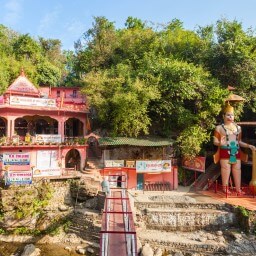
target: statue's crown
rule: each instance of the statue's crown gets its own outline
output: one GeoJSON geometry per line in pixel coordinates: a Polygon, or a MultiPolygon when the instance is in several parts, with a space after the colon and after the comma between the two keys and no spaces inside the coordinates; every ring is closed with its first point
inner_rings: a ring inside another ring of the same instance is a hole
{"type": "Polygon", "coordinates": [[[229,112],[230,113],[234,113],[234,109],[228,102],[224,108],[223,112],[225,113],[229,112]]]}

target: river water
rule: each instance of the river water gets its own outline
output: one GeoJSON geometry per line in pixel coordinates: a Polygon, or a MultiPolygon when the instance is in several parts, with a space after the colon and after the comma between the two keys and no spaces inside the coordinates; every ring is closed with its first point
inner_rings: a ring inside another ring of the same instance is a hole
{"type": "MultiPolygon", "coordinates": [[[[80,255],[73,251],[69,252],[66,249],[65,251],[63,244],[36,244],[35,246],[41,250],[41,256],[76,256],[80,255]]],[[[26,244],[16,243],[10,243],[0,242],[0,256],[22,255],[21,254],[26,244]]]]}

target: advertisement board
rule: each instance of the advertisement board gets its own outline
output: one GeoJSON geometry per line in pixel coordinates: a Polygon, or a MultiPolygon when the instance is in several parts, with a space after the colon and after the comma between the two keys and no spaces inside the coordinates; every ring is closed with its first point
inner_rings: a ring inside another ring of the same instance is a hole
{"type": "Polygon", "coordinates": [[[5,184],[8,185],[13,185],[11,184],[20,185],[31,184],[32,182],[32,172],[30,171],[9,171],[5,173],[5,184]]]}
{"type": "Polygon", "coordinates": [[[14,96],[10,96],[10,105],[17,105],[30,106],[47,107],[56,107],[56,99],[52,99],[36,98],[28,97],[14,96]]]}
{"type": "Polygon", "coordinates": [[[30,154],[28,153],[3,153],[3,164],[4,166],[9,165],[30,165],[30,154]]]}
{"type": "Polygon", "coordinates": [[[42,170],[55,169],[59,169],[58,162],[58,151],[56,150],[41,150],[37,151],[37,156],[36,169],[42,170]]]}
{"type": "Polygon", "coordinates": [[[124,160],[106,160],[104,161],[105,167],[124,167],[124,160]]]}
{"type": "Polygon", "coordinates": [[[36,142],[41,143],[61,143],[61,135],[49,134],[37,134],[36,137],[36,142]]]}
{"type": "Polygon", "coordinates": [[[138,160],[140,161],[136,161],[136,172],[139,173],[154,173],[167,172],[171,172],[171,160],[158,160],[142,161],[138,160]]]}
{"type": "Polygon", "coordinates": [[[60,176],[61,174],[61,169],[58,164],[58,151],[56,150],[40,150],[38,151],[37,152],[37,158],[36,165],[37,166],[33,167],[33,177],[37,177],[54,176],[60,176]]]}

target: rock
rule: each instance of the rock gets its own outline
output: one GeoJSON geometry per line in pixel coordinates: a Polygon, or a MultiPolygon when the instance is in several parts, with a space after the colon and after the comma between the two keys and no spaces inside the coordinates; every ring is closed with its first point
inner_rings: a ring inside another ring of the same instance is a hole
{"type": "Polygon", "coordinates": [[[201,237],[200,236],[199,241],[205,243],[207,240],[207,238],[205,237],[201,237]]]}
{"type": "Polygon", "coordinates": [[[67,235],[66,234],[65,241],[66,243],[77,244],[81,242],[81,238],[79,238],[76,234],[72,233],[67,235]]]}
{"type": "Polygon", "coordinates": [[[180,252],[175,252],[174,256],[184,256],[184,254],[180,252]]]}
{"type": "Polygon", "coordinates": [[[221,231],[217,231],[216,234],[218,236],[222,236],[223,234],[223,232],[221,231]]]}
{"type": "Polygon", "coordinates": [[[154,256],[162,256],[163,254],[162,249],[161,248],[157,248],[154,254],[154,256]]]}
{"type": "Polygon", "coordinates": [[[21,256],[40,256],[40,249],[35,247],[33,244],[29,244],[25,246],[24,249],[23,254],[22,252],[21,256]]]}
{"type": "Polygon", "coordinates": [[[86,255],[86,249],[85,248],[81,248],[75,251],[79,254],[86,255]]]}
{"type": "Polygon", "coordinates": [[[69,207],[65,205],[61,205],[58,207],[59,211],[63,212],[68,211],[69,207]]]}
{"type": "Polygon", "coordinates": [[[234,236],[235,240],[241,240],[242,238],[242,234],[237,233],[233,233],[233,238],[234,236]]]}
{"type": "Polygon", "coordinates": [[[139,255],[142,249],[142,245],[140,240],[137,236],[137,252],[139,255]]]}
{"type": "Polygon", "coordinates": [[[89,247],[85,250],[88,250],[86,251],[92,254],[96,253],[95,252],[93,248],[89,247]]]}
{"type": "Polygon", "coordinates": [[[87,200],[85,204],[85,207],[91,209],[96,209],[97,205],[97,197],[93,197],[95,198],[89,199],[87,200]]]}
{"type": "Polygon", "coordinates": [[[71,252],[73,250],[69,247],[67,245],[64,249],[69,252],[71,252]]]}
{"type": "Polygon", "coordinates": [[[222,236],[218,236],[220,237],[217,237],[216,241],[220,243],[225,243],[226,241],[224,237],[222,236]]]}
{"type": "Polygon", "coordinates": [[[83,249],[85,247],[81,246],[77,246],[76,249],[77,252],[79,249],[83,249]]]}
{"type": "Polygon", "coordinates": [[[141,253],[140,255],[143,256],[153,256],[154,254],[153,250],[147,242],[142,248],[141,253]]]}

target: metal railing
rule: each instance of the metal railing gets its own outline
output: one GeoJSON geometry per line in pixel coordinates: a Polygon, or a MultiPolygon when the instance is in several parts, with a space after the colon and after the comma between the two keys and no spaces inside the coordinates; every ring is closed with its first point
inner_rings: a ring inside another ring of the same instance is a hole
{"type": "Polygon", "coordinates": [[[256,191],[255,186],[245,185],[241,186],[241,188],[239,192],[237,192],[235,187],[231,184],[226,186],[219,183],[217,180],[215,181],[208,180],[208,191],[212,191],[217,194],[225,196],[226,198],[231,197],[244,197],[255,198],[256,196],[256,191]]]}
{"type": "Polygon", "coordinates": [[[119,255],[126,256],[137,256],[137,246],[136,233],[129,199],[127,191],[123,189],[118,190],[112,188],[110,194],[106,197],[105,202],[105,207],[103,212],[102,221],[102,226],[100,234],[100,256],[115,256],[117,251],[119,252],[119,255]],[[119,198],[115,196],[120,195],[119,198]],[[119,221],[118,223],[117,218],[119,221]]]}

